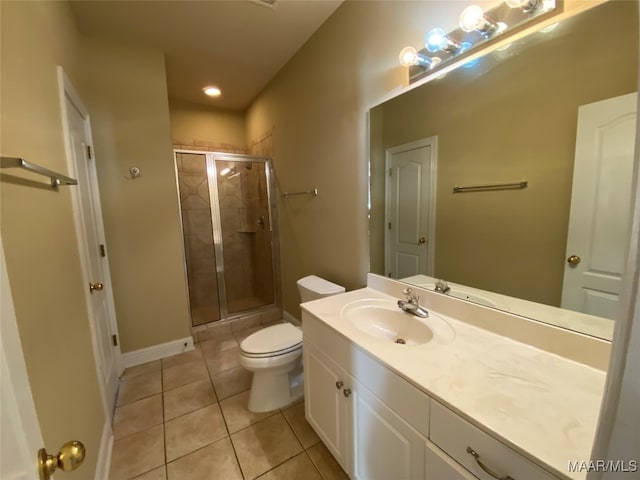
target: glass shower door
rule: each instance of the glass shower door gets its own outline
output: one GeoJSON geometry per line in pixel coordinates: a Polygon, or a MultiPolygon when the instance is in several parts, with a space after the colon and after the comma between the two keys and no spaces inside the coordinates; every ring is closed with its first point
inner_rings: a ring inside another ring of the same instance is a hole
{"type": "Polygon", "coordinates": [[[227,312],[231,315],[275,303],[272,240],[272,229],[270,207],[268,165],[265,160],[242,156],[215,156],[214,160],[216,172],[218,201],[223,259],[223,265],[227,312]]]}

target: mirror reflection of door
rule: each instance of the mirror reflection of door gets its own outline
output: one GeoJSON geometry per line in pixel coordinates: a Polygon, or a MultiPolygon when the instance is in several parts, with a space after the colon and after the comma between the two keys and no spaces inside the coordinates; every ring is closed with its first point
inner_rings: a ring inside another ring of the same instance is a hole
{"type": "Polygon", "coordinates": [[[578,111],[578,121],[572,194],[562,298],[562,307],[602,317],[615,318],[621,286],[630,231],[631,213],[631,201],[637,109],[637,92],[581,106],[578,111]]]}
{"type": "Polygon", "coordinates": [[[437,154],[436,153],[436,136],[390,148],[386,152],[387,185],[386,190],[386,222],[387,228],[385,238],[385,269],[390,278],[402,278],[419,274],[432,275],[434,262],[435,196],[437,154]]]}

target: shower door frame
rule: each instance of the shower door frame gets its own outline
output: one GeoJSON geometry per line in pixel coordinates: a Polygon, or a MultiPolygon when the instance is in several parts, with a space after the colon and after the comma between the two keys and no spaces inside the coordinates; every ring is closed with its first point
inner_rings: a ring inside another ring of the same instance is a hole
{"type": "MultiPolygon", "coordinates": [[[[278,224],[276,187],[271,158],[250,155],[201,150],[179,149],[173,148],[174,164],[180,220],[180,226],[183,248],[183,262],[187,291],[189,287],[185,242],[177,163],[177,154],[188,154],[203,155],[205,159],[209,196],[209,203],[211,211],[218,299],[220,310],[220,319],[203,325],[231,320],[245,316],[250,313],[259,312],[276,306],[280,309],[281,301],[279,241],[279,231],[273,226],[278,224]],[[265,167],[269,221],[269,227],[271,235],[271,250],[273,293],[273,303],[229,314],[225,276],[223,238],[218,190],[217,173],[215,166],[215,160],[250,163],[263,163],[265,167]]],[[[190,318],[191,316],[191,302],[188,294],[187,299],[190,318]]],[[[191,318],[191,328],[195,327],[191,318]]]]}

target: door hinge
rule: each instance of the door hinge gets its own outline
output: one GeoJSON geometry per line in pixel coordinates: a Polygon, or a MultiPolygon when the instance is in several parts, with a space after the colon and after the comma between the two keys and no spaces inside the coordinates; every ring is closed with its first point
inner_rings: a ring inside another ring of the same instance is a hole
{"type": "Polygon", "coordinates": [[[388,225],[388,229],[391,230],[392,226],[391,227],[391,222],[389,222],[388,225]]]}
{"type": "Polygon", "coordinates": [[[389,168],[389,176],[392,177],[392,168],[389,168]]]}
{"type": "Polygon", "coordinates": [[[113,334],[115,335],[112,335],[112,343],[114,347],[117,346],[118,346],[118,342],[117,335],[113,334]]]}
{"type": "Polygon", "coordinates": [[[92,147],[90,145],[86,145],[87,155],[87,157],[89,160],[93,159],[92,152],[92,147]]]}
{"type": "Polygon", "coordinates": [[[100,253],[101,257],[106,257],[106,251],[104,243],[99,245],[100,253]]]}

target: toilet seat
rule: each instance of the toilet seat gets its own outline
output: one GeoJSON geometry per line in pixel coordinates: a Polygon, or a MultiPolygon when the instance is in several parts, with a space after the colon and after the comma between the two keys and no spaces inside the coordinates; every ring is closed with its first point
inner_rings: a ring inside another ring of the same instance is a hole
{"type": "Polygon", "coordinates": [[[283,323],[264,328],[254,333],[243,340],[240,345],[241,355],[251,358],[262,358],[280,356],[302,349],[302,333],[300,328],[296,327],[289,323],[283,323]]]}

